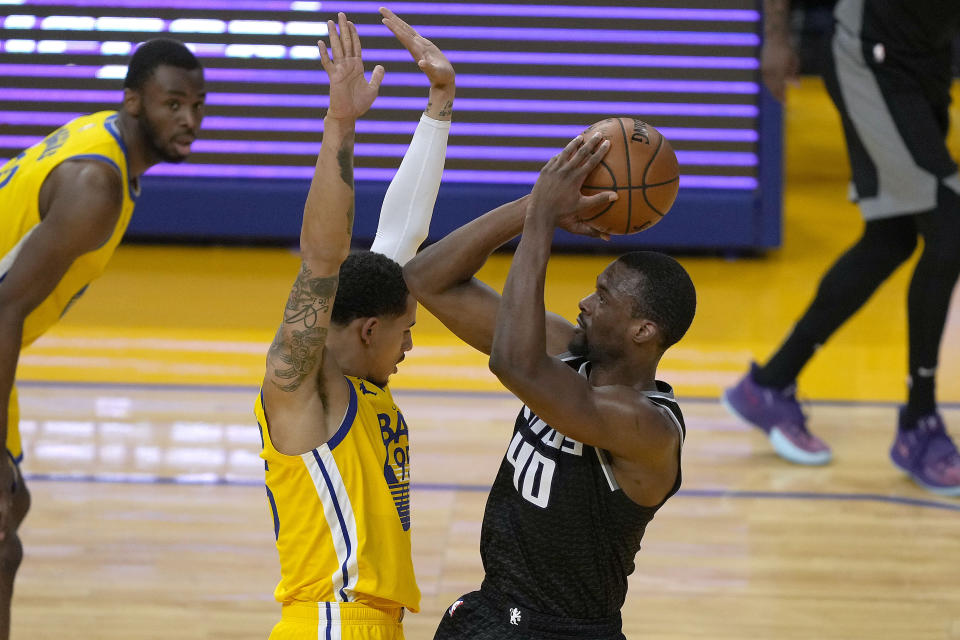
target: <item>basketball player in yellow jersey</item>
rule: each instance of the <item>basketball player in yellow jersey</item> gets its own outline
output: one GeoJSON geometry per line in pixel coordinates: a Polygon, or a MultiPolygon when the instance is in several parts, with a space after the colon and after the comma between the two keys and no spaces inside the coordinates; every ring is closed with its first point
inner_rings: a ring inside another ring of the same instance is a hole
{"type": "Polygon", "coordinates": [[[398,173],[387,193],[373,250],[349,253],[354,214],[353,159],[355,122],[373,103],[385,71],[377,65],[369,83],[364,77],[360,43],[355,26],[340,12],[337,25],[328,22],[331,53],[319,42],[322,66],[329,75],[330,99],[318,161],[304,209],[300,244],[303,263],[284,310],[283,322],[268,353],[265,380],[255,410],[262,434],[267,492],[281,565],[281,578],[274,595],[282,605],[281,619],[269,637],[273,640],[324,639],[401,640],[403,610],[418,611],[420,598],[411,557],[409,491],[410,472],[407,425],[386,384],[412,345],[411,332],[417,308],[404,283],[401,266],[424,240],[439,184],[454,93],[454,70],[440,51],[387,9],[381,9],[383,21],[409,50],[431,83],[429,102],[398,173]]]}
{"type": "Polygon", "coordinates": [[[204,101],[203,72],[198,61],[184,45],[172,40],[153,40],[138,47],[129,64],[121,109],[81,117],[60,128],[0,167],[0,388],[0,438],[5,439],[8,458],[0,462],[0,640],[9,637],[9,608],[15,574],[23,552],[17,532],[29,506],[29,496],[18,466],[21,456],[14,378],[19,353],[54,324],[94,278],[101,274],[127,228],[139,190],[139,177],[158,161],[180,162],[188,156],[202,118],[204,101]]]}

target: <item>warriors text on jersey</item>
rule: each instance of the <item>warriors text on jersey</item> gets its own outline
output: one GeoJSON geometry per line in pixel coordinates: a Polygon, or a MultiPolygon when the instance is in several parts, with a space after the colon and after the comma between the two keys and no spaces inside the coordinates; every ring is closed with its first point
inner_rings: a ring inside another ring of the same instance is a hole
{"type": "Polygon", "coordinates": [[[281,578],[274,595],[280,603],[307,602],[356,602],[379,608],[404,607],[414,612],[419,610],[420,593],[415,581],[411,554],[409,489],[410,473],[407,425],[388,390],[361,379],[344,376],[350,392],[349,406],[337,431],[325,444],[305,454],[290,456],[279,453],[272,444],[261,395],[256,404],[256,414],[262,434],[267,496],[271,508],[281,567],[281,578]]]}
{"type": "MultiPolygon", "coordinates": [[[[565,437],[550,427],[524,406],[517,418],[512,439],[489,494],[481,531],[481,553],[485,574],[483,588],[492,588],[518,605],[556,617],[591,619],[619,614],[627,593],[627,577],[631,574],[645,528],[661,504],[650,508],[636,504],[619,488],[611,468],[609,452],[565,437]]],[[[650,401],[665,408],[675,421],[682,438],[685,433],[683,418],[668,384],[657,381],[658,391],[644,393],[650,401]]],[[[568,356],[563,360],[586,376],[590,365],[585,359],[568,356]]],[[[678,491],[681,479],[678,465],[677,478],[666,498],[678,491]]]]}
{"type": "MultiPolygon", "coordinates": [[[[51,293],[27,317],[23,326],[22,347],[28,346],[58,321],[74,300],[80,296],[92,280],[101,275],[126,230],[132,214],[138,189],[129,178],[125,146],[117,127],[118,114],[111,110],[81,117],[69,122],[0,167],[0,278],[0,282],[14,263],[28,237],[40,222],[39,193],[48,175],[63,162],[69,160],[92,160],[107,163],[116,169],[124,185],[122,209],[113,233],[104,244],[76,259],[51,293]]],[[[15,398],[11,398],[8,426],[7,448],[16,458],[21,455],[15,398]]]]}

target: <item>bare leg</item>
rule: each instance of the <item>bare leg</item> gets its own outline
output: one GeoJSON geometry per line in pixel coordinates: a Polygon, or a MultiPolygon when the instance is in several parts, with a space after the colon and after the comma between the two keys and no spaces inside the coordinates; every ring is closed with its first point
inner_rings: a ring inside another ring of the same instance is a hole
{"type": "Polygon", "coordinates": [[[7,452],[5,464],[11,464],[14,468],[14,475],[16,486],[13,495],[13,510],[11,516],[10,529],[2,542],[0,540],[0,640],[8,640],[10,632],[11,604],[15,576],[22,559],[23,549],[18,533],[19,526],[23,521],[30,507],[30,495],[18,466],[12,460],[7,452]]]}

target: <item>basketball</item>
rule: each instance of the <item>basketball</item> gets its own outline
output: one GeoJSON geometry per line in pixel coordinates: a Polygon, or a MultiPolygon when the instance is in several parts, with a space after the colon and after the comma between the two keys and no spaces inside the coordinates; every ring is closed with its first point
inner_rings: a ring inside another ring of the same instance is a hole
{"type": "Polygon", "coordinates": [[[669,142],[656,128],[636,118],[621,117],[605,119],[590,126],[583,134],[585,140],[598,131],[610,142],[610,147],[600,164],[586,178],[582,188],[583,195],[593,195],[602,191],[615,191],[619,198],[603,207],[599,212],[592,212],[582,220],[600,231],[614,235],[637,233],[653,226],[669,211],[678,193],[679,179],[679,165],[675,154],[669,142]]]}

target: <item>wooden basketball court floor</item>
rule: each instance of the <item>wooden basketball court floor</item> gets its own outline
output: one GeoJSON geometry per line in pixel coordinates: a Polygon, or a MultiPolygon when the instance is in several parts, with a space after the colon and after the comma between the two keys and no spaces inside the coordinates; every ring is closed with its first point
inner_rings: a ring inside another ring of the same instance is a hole
{"type": "MultiPolygon", "coordinates": [[[[817,82],[805,81],[788,103],[785,246],[761,258],[681,257],[699,289],[699,314],[689,334],[662,362],[660,376],[675,385],[687,418],[683,490],[663,508],[649,527],[623,611],[628,639],[960,638],[960,501],[925,494],[891,466],[887,453],[905,387],[905,294],[910,268],[902,269],[818,355],[799,380],[814,430],[834,445],[835,461],[824,469],[793,466],[776,459],[761,436],[728,417],[717,401],[720,390],[739,378],[751,358],[767,358],[809,299],[824,268],[859,233],[859,213],[844,200],[847,171],[836,117],[817,82]]],[[[297,257],[285,250],[123,246],[106,274],[53,331],[22,355],[19,374],[27,473],[34,505],[23,527],[26,554],[15,590],[13,636],[22,639],[264,639],[280,614],[271,597],[278,571],[252,406],[264,359],[297,266],[297,257]]],[[[429,639],[445,607],[481,581],[478,539],[485,496],[508,439],[518,402],[502,390],[484,364],[421,309],[413,350],[392,385],[411,426],[415,563],[423,596],[423,612],[405,619],[408,639],[429,639]]],[[[570,318],[610,256],[558,256],[550,266],[547,306],[570,318]]],[[[960,437],[960,304],[955,299],[942,353],[939,395],[947,422],[960,437]]],[[[498,255],[481,275],[493,284],[502,283],[509,262],[498,255]]]]}

